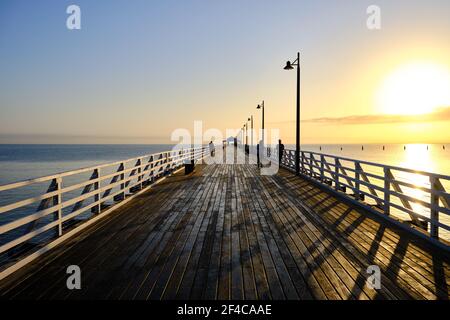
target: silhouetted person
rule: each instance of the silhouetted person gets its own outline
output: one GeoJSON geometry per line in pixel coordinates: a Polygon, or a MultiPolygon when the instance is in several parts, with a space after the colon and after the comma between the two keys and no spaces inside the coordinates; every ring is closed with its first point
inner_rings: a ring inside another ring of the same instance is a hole
{"type": "Polygon", "coordinates": [[[257,151],[256,149],[257,153],[257,164],[259,169],[260,165],[260,146],[261,142],[257,144],[257,149],[256,147],[257,151]]]}
{"type": "Polygon", "coordinates": [[[284,153],[285,148],[284,143],[283,145],[281,139],[279,139],[278,150],[279,159],[279,163],[281,164],[283,155],[284,153]]]}
{"type": "Polygon", "coordinates": [[[256,148],[257,160],[257,166],[259,167],[260,160],[259,153],[260,149],[260,145],[258,143],[256,148]]]}
{"type": "Polygon", "coordinates": [[[215,147],[212,141],[211,140],[209,144],[210,152],[211,157],[214,157],[215,155],[215,147]]]}

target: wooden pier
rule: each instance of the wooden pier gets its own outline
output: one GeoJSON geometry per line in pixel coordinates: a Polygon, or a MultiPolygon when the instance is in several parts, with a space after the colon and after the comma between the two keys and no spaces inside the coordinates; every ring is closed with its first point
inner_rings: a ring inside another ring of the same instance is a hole
{"type": "Polygon", "coordinates": [[[449,299],[450,261],[448,251],[440,249],[421,238],[334,194],[316,184],[283,168],[274,176],[262,176],[255,164],[233,164],[207,165],[196,165],[195,172],[188,175],[178,172],[146,191],[139,194],[135,198],[0,281],[0,299],[445,299],[449,299]],[[81,290],[68,290],[66,286],[68,265],[78,265],[81,269],[81,290]],[[369,276],[367,270],[373,264],[381,269],[381,288],[377,290],[369,287],[366,282],[369,276]]]}

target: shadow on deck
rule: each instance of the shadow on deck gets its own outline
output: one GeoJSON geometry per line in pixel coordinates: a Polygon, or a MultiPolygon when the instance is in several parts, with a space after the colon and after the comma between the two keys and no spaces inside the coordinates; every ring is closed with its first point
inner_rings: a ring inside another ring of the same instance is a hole
{"type": "Polygon", "coordinates": [[[236,165],[199,165],[193,174],[185,176],[180,173],[167,179],[112,214],[14,274],[0,283],[0,295],[2,299],[258,299],[448,299],[450,275],[448,254],[434,249],[422,240],[341,201],[310,183],[282,169],[275,176],[259,176],[256,165],[240,164],[236,165]],[[66,286],[66,267],[77,264],[81,269],[81,290],[68,290],[66,286]],[[377,265],[381,270],[381,289],[375,290],[368,287],[366,281],[369,275],[366,271],[369,265],[377,265]]]}

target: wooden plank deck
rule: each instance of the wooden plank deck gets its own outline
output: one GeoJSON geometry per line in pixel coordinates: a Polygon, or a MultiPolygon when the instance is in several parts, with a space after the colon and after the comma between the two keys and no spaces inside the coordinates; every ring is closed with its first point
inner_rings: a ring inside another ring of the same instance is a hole
{"type": "Polygon", "coordinates": [[[228,165],[199,165],[193,174],[186,176],[180,173],[169,178],[104,219],[17,272],[0,283],[0,298],[5,299],[288,299],[448,299],[450,282],[449,255],[428,245],[422,240],[409,234],[370,214],[356,209],[315,186],[283,169],[275,176],[260,176],[255,165],[244,164],[228,165]],[[70,265],[79,265],[82,273],[82,289],[69,291],[66,287],[66,268],[70,265]],[[366,284],[368,265],[378,265],[382,271],[381,290],[372,290],[366,284]]]}

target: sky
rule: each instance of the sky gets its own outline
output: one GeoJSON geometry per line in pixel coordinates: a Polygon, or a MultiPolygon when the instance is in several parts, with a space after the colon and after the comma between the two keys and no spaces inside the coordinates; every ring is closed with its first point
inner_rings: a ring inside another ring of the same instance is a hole
{"type": "Polygon", "coordinates": [[[0,5],[0,143],[169,143],[172,132],[179,128],[192,129],[195,120],[203,121],[203,129],[216,128],[224,132],[228,128],[240,128],[250,115],[254,116],[255,129],[260,128],[261,116],[256,104],[265,101],[266,129],[278,128],[284,143],[295,142],[296,72],[282,70],[286,60],[293,60],[299,50],[301,55],[301,143],[450,143],[450,75],[450,2],[446,0],[417,1],[413,0],[266,1],[262,0],[178,0],[158,1],[144,0],[48,1],[1,0],[0,5]],[[73,3],[81,8],[81,30],[68,30],[66,8],[73,3]],[[381,29],[369,30],[366,26],[368,5],[380,7],[381,29]],[[432,97],[442,97],[432,106],[425,106],[432,97]]]}

